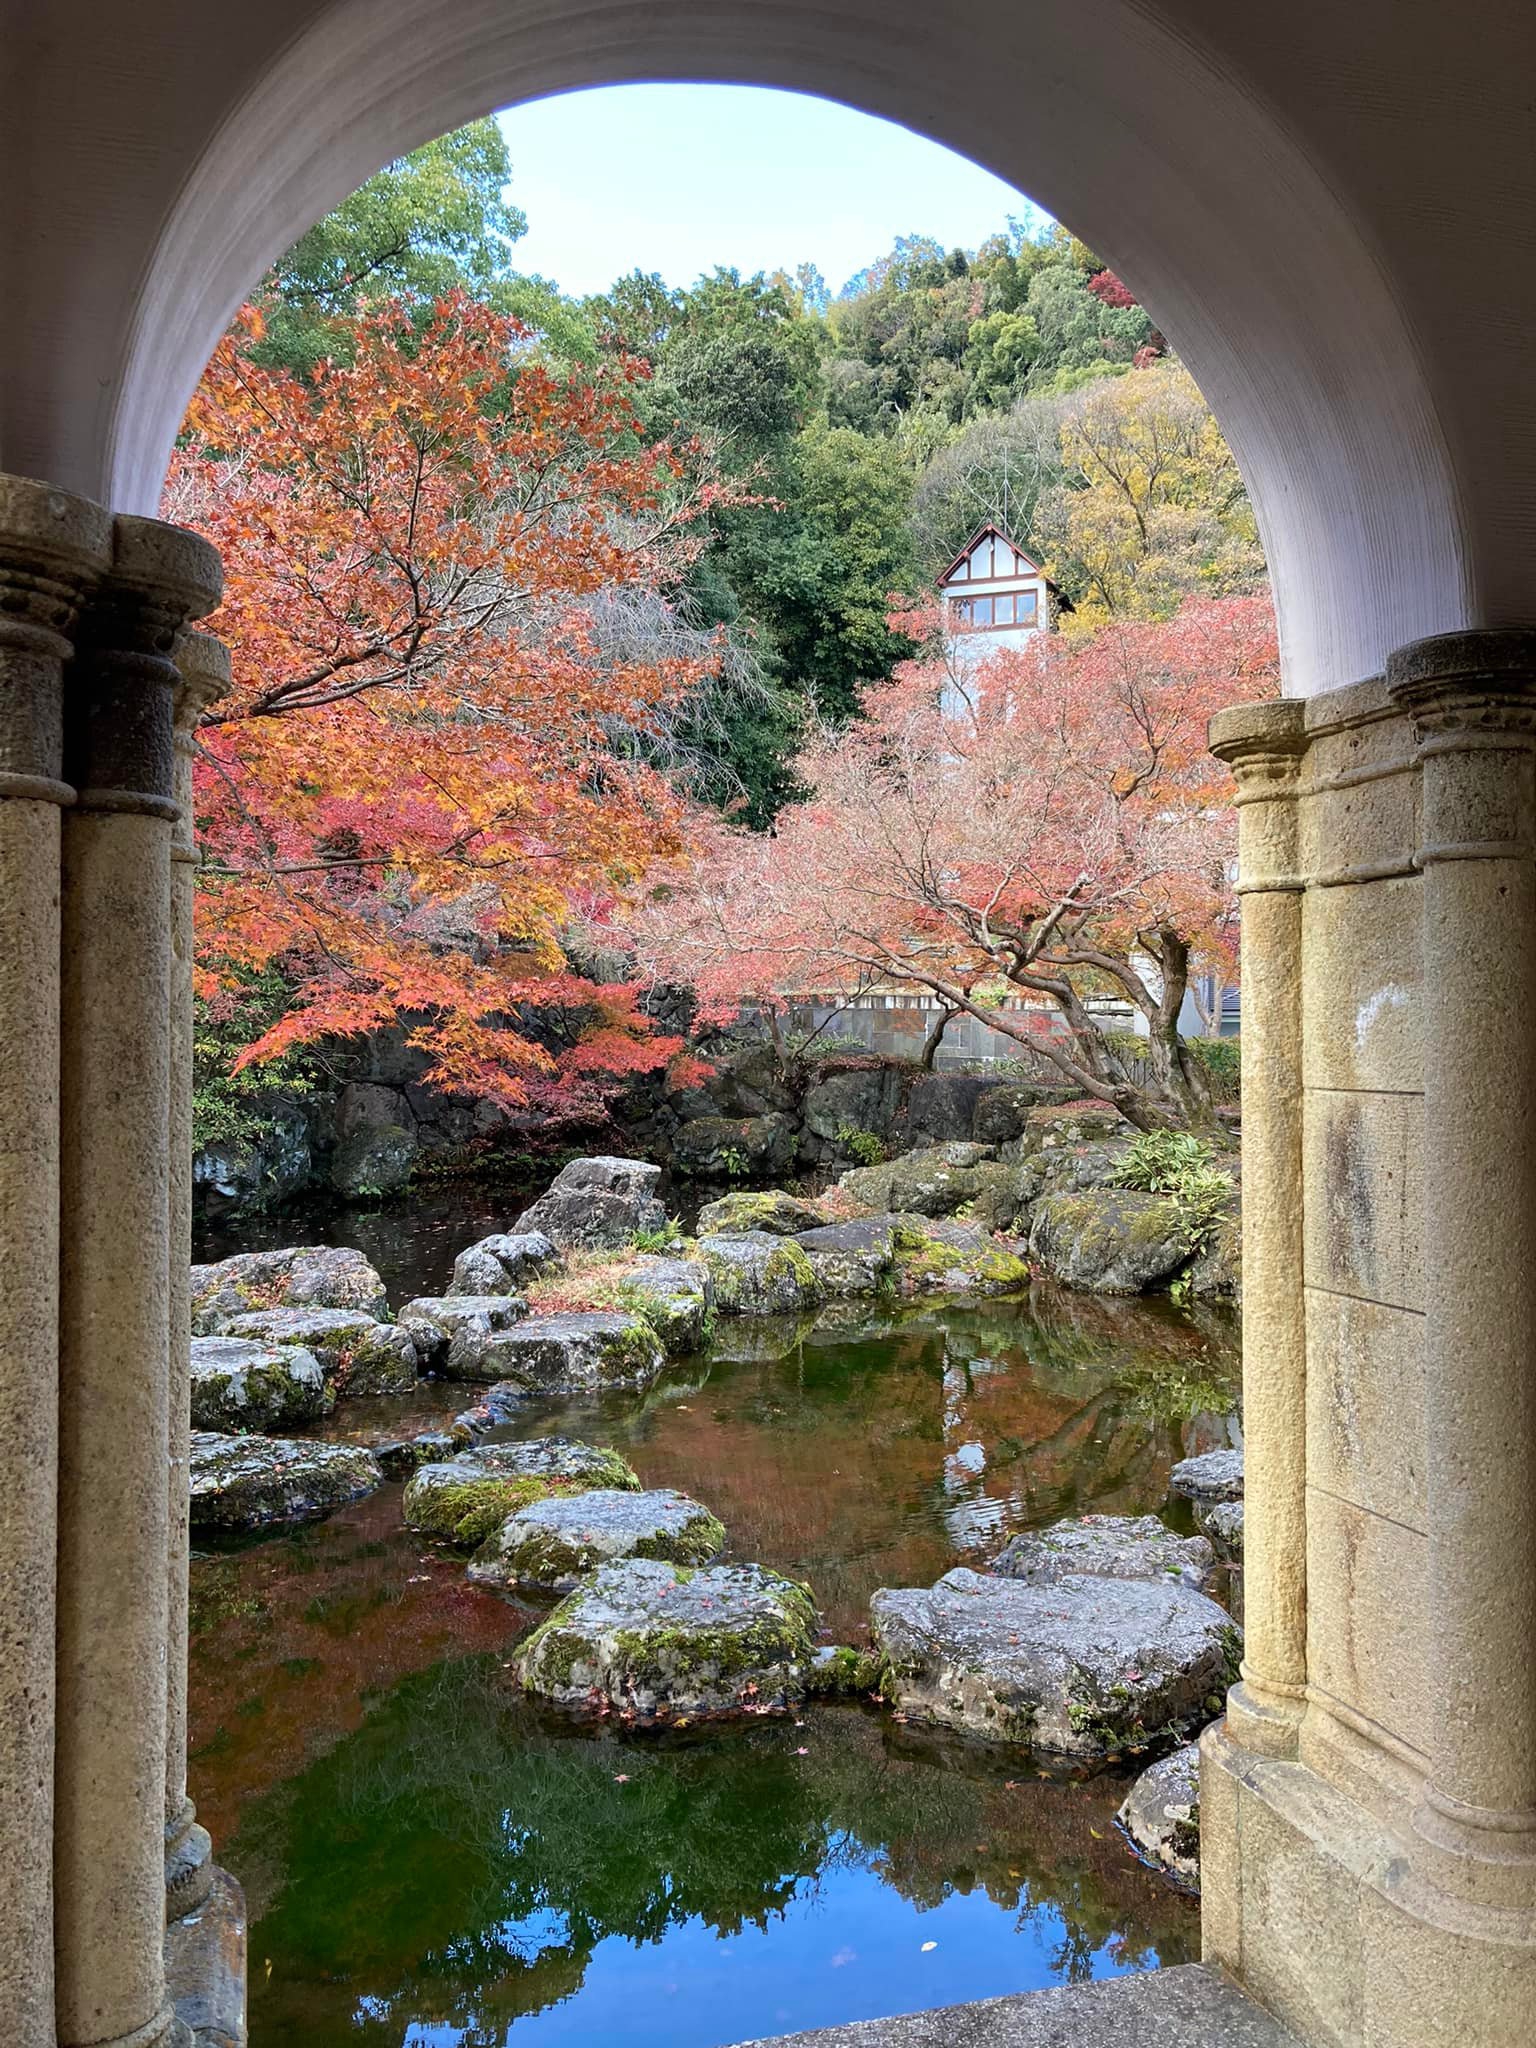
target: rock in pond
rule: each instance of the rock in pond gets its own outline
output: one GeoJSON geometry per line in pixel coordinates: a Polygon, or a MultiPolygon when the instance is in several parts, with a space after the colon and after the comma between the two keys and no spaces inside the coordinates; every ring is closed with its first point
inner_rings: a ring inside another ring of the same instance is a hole
{"type": "Polygon", "coordinates": [[[419,1467],[407,1484],[401,1509],[407,1527],[463,1546],[483,1544],[512,1514],[534,1501],[558,1494],[578,1494],[595,1488],[639,1492],[639,1478],[618,1453],[558,1436],[518,1442],[478,1445],[444,1461],[419,1467]]]}
{"type": "Polygon", "coordinates": [[[504,1397],[618,1387],[646,1387],[657,1377],[666,1362],[664,1352],[648,1321],[638,1315],[612,1311],[584,1311],[537,1317],[492,1334],[483,1345],[483,1377],[495,1379],[494,1393],[504,1397]]]}
{"type": "Polygon", "coordinates": [[[1209,1592],[1219,1579],[1212,1545],[1203,1537],[1179,1537],[1152,1515],[1134,1517],[1091,1515],[1014,1536],[987,1568],[990,1573],[1034,1585],[1052,1585],[1069,1575],[1123,1579],[1174,1579],[1198,1592],[1209,1592]]]}
{"type": "Polygon", "coordinates": [[[561,1705],[614,1708],[640,1719],[727,1714],[787,1705],[804,1696],[814,1651],[815,1607],[808,1587],[754,1564],[699,1568],[636,1558],[603,1566],[565,1599],[525,1643],[517,1658],[517,1672],[528,1692],[561,1705]]]}
{"type": "Polygon", "coordinates": [[[792,1239],[760,1230],[737,1235],[710,1235],[699,1238],[698,1250],[711,1275],[717,1306],[723,1314],[790,1315],[817,1306],[824,1297],[813,1266],[805,1251],[792,1239]]]}
{"type": "Polygon", "coordinates": [[[458,1254],[446,1294],[451,1297],[511,1296],[528,1280],[536,1277],[560,1262],[556,1247],[546,1235],[536,1232],[491,1234],[458,1254]]]}
{"type": "Polygon", "coordinates": [[[612,1156],[597,1156],[574,1159],[562,1170],[544,1196],[523,1213],[513,1228],[519,1234],[541,1233],[560,1250],[615,1250],[629,1246],[637,1232],[661,1230],[667,1223],[665,1207],[653,1197],[661,1168],[644,1161],[612,1156]]]}
{"type": "Polygon", "coordinates": [[[669,1489],[642,1491],[592,1489],[576,1495],[548,1496],[510,1514],[467,1567],[469,1577],[477,1582],[534,1591],[566,1592],[599,1566],[621,1558],[639,1557],[697,1566],[710,1562],[725,1544],[725,1528],[708,1509],[688,1496],[669,1489]]]}
{"type": "Polygon", "coordinates": [[[702,1206],[698,1218],[698,1235],[731,1236],[759,1232],[791,1237],[820,1226],[825,1220],[815,1206],[779,1189],[759,1191],[737,1191],[702,1206]]]}
{"type": "Polygon", "coordinates": [[[903,1294],[994,1295],[1027,1286],[1030,1269],[1018,1255],[975,1226],[954,1221],[899,1214],[890,1218],[895,1230],[894,1272],[897,1286],[903,1294]]]}
{"type": "Polygon", "coordinates": [[[362,1447],[314,1440],[279,1439],[193,1431],[190,1450],[191,1527],[206,1530],[237,1530],[317,1518],[372,1491],[383,1477],[375,1457],[362,1447]]]}
{"type": "Polygon", "coordinates": [[[624,1277],[623,1288],[643,1298],[639,1307],[669,1356],[682,1355],[695,1350],[703,1343],[714,1304],[714,1288],[709,1268],[702,1260],[658,1255],[643,1255],[624,1277]]]}
{"type": "Polygon", "coordinates": [[[482,1369],[486,1342],[494,1333],[508,1328],[528,1314],[526,1301],[517,1294],[497,1293],[485,1295],[464,1294],[416,1298],[402,1306],[397,1323],[409,1331],[423,1367],[451,1380],[479,1382],[493,1376],[482,1369]]]}
{"type": "Polygon", "coordinates": [[[951,1216],[963,1206],[990,1227],[1004,1227],[1013,1221],[1019,1208],[1016,1170],[1011,1164],[999,1161],[992,1147],[966,1141],[954,1141],[920,1148],[882,1165],[851,1170],[841,1177],[840,1185],[857,1201],[876,1210],[939,1218],[951,1216]]]}
{"type": "Polygon", "coordinates": [[[411,1391],[417,1379],[418,1357],[410,1332],[401,1326],[381,1324],[365,1313],[334,1309],[275,1309],[238,1316],[228,1324],[226,1334],[278,1345],[299,1345],[317,1356],[329,1387],[337,1397],[396,1394],[411,1391]]]}
{"type": "Polygon", "coordinates": [[[233,1319],[258,1310],[317,1308],[350,1310],[376,1321],[387,1315],[387,1296],[381,1277],[360,1251],[348,1247],[301,1246],[235,1255],[213,1264],[191,1266],[192,1331],[195,1336],[221,1334],[233,1319]]]}
{"type": "Polygon", "coordinates": [[[319,1361],[310,1350],[294,1345],[273,1345],[235,1337],[213,1336],[192,1339],[190,1366],[192,1427],[205,1432],[267,1432],[319,1420],[327,1413],[334,1399],[319,1361]]]}
{"type": "Polygon", "coordinates": [[[1066,1574],[1050,1585],[1033,1585],[959,1567],[930,1589],[879,1590],[870,1605],[874,1636],[884,1658],[883,1690],[912,1717],[1055,1754],[1096,1759],[1218,1714],[1236,1674],[1241,1634],[1221,1606],[1175,1581],[1119,1580],[1066,1574]]]}
{"type": "Polygon", "coordinates": [[[1173,1466],[1169,1482],[1171,1491],[1194,1502],[1198,1508],[1243,1499],[1243,1452],[1224,1448],[1180,1461],[1173,1466]]]}
{"type": "Polygon", "coordinates": [[[1199,1799],[1200,1765],[1198,1744],[1185,1744],[1138,1775],[1118,1813],[1119,1822],[1141,1854],[1198,1889],[1200,1872],[1199,1851],[1199,1799]]]}
{"type": "Polygon", "coordinates": [[[424,1430],[411,1438],[396,1438],[368,1445],[386,1477],[393,1479],[406,1479],[425,1464],[447,1461],[469,1445],[471,1438],[468,1429],[424,1430]]]}
{"type": "Polygon", "coordinates": [[[807,1680],[807,1690],[812,1696],[839,1698],[863,1697],[875,1693],[880,1681],[881,1661],[877,1650],[860,1650],[848,1645],[822,1645],[815,1650],[807,1680]]]}
{"type": "Polygon", "coordinates": [[[793,1239],[808,1258],[822,1291],[830,1298],[843,1299],[875,1295],[888,1284],[895,1256],[896,1232],[892,1217],[880,1216],[822,1226],[801,1232],[793,1239]]]}
{"type": "Polygon", "coordinates": [[[1042,1271],[1065,1286],[1089,1292],[1135,1294],[1168,1284],[1190,1263],[1192,1252],[1188,1219],[1180,1203],[1171,1196],[1106,1186],[1042,1196],[1033,1209],[1029,1240],[1030,1257],[1042,1271]]]}

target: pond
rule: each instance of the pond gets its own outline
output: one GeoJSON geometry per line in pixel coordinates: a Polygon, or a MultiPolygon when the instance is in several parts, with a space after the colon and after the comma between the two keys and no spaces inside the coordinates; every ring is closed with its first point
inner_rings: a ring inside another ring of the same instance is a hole
{"type": "MultiPolygon", "coordinates": [[[[470,1585],[458,1561],[402,1529],[398,1483],[322,1523],[195,1559],[193,1578],[191,1788],[222,1857],[246,1886],[251,1917],[251,2020],[254,2048],[504,2048],[552,2042],[695,2048],[1195,1958],[1198,1906],[1134,1859],[1113,1817],[1137,1758],[1087,1779],[903,1724],[870,1705],[816,1705],[792,1717],[664,1734],[575,1725],[522,1701],[506,1667],[537,1612],[470,1585]]],[[[927,1585],[956,1562],[980,1563],[1014,1530],[1089,1511],[1174,1513],[1166,1486],[1175,1459],[1234,1438],[1238,1347],[1229,1317],[1038,1290],[1005,1303],[832,1313],[805,1324],[723,1320],[710,1352],[642,1394],[531,1404],[502,1435],[568,1434],[621,1449],[648,1485],[682,1486],[712,1506],[731,1532],[731,1551],[810,1580],[831,1641],[864,1641],[869,1595],[880,1585],[927,1585]]],[[[506,1217],[507,1205],[449,1195],[403,1210],[272,1219],[199,1246],[201,1255],[302,1238],[361,1244],[387,1277],[393,1301],[442,1287],[453,1252],[506,1217]]],[[[444,1420],[466,1404],[469,1389],[424,1381],[412,1400],[346,1403],[324,1433],[379,1440],[444,1420]]]]}

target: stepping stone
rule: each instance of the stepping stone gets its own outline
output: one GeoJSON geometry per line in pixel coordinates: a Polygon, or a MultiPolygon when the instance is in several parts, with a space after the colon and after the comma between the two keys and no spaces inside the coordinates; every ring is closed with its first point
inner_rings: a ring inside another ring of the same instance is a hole
{"type": "Polygon", "coordinates": [[[302,1246],[236,1255],[212,1264],[191,1266],[191,1302],[193,1335],[212,1335],[224,1331],[233,1318],[268,1308],[330,1308],[357,1311],[376,1321],[387,1315],[387,1296],[381,1276],[360,1251],[348,1247],[302,1246]]]}
{"type": "Polygon", "coordinates": [[[312,1440],[277,1439],[193,1431],[190,1452],[191,1526],[195,1529],[244,1529],[317,1518],[374,1490],[383,1478],[374,1456],[362,1447],[312,1440]]]}
{"type": "Polygon", "coordinates": [[[638,1232],[663,1230],[668,1221],[664,1205],[653,1196],[661,1170],[651,1162],[601,1155],[573,1160],[559,1173],[549,1190],[518,1219],[514,1229],[520,1233],[540,1232],[562,1250],[616,1250],[629,1247],[638,1232]]]}
{"type": "Polygon", "coordinates": [[[483,1373],[497,1382],[491,1394],[506,1397],[620,1387],[647,1387],[662,1370],[666,1358],[651,1325],[640,1316],[615,1312],[595,1311],[552,1315],[524,1321],[487,1337],[482,1350],[483,1373]]]}
{"type": "Polygon", "coordinates": [[[888,1215],[809,1228],[796,1236],[794,1241],[806,1254],[823,1292],[830,1298],[856,1298],[875,1295],[888,1283],[895,1255],[896,1235],[892,1219],[888,1215]]]}
{"type": "Polygon", "coordinates": [[[760,1233],[793,1237],[821,1226],[825,1220],[815,1206],[780,1190],[737,1191],[706,1204],[699,1212],[697,1229],[700,1236],[713,1235],[729,1236],[760,1233]]]}
{"type": "Polygon", "coordinates": [[[705,1235],[698,1240],[698,1252],[711,1274],[717,1307],[723,1314],[790,1315],[820,1305],[824,1295],[809,1257],[794,1240],[765,1231],[750,1231],[737,1235],[705,1235]]]}
{"type": "Polygon", "coordinates": [[[289,1309],[249,1313],[230,1320],[225,1333],[278,1345],[300,1345],[316,1355],[335,1397],[396,1394],[414,1390],[418,1371],[418,1356],[410,1332],[400,1326],[380,1323],[364,1312],[336,1309],[289,1309]]]}
{"type": "Polygon", "coordinates": [[[1016,1535],[986,1568],[992,1574],[1037,1585],[1053,1585],[1069,1574],[1116,1579],[1175,1579],[1199,1592],[1209,1592],[1219,1578],[1213,1546],[1203,1537],[1178,1537],[1154,1516],[1127,1517],[1092,1515],[1016,1535]]]}
{"type": "Polygon", "coordinates": [[[521,1285],[559,1264],[559,1255],[550,1238],[539,1232],[493,1234],[468,1247],[457,1256],[447,1291],[448,1296],[503,1296],[515,1294],[521,1285]]]}
{"type": "Polygon", "coordinates": [[[565,1599],[525,1643],[517,1659],[517,1672],[528,1693],[566,1706],[617,1709],[637,1719],[736,1714],[786,1706],[805,1696],[814,1650],[815,1608],[808,1588],[755,1564],[690,1568],[650,1559],[634,1558],[603,1566],[565,1599]]]}
{"type": "Polygon", "coordinates": [[[190,1357],[191,1419],[194,1429],[217,1432],[270,1432],[322,1419],[334,1401],[320,1363],[311,1351],[298,1345],[272,1345],[242,1338],[211,1336],[192,1339],[190,1357]]]}
{"type": "Polygon", "coordinates": [[[889,1219],[895,1230],[894,1271],[900,1292],[910,1295],[942,1294],[984,1296],[1014,1291],[1029,1284],[1029,1268],[1022,1259],[977,1226],[914,1214],[895,1214],[889,1219]]]}
{"type": "Polygon", "coordinates": [[[701,1260],[657,1255],[642,1255],[622,1282],[623,1288],[644,1297],[644,1314],[668,1355],[683,1355],[701,1347],[714,1303],[714,1288],[708,1266],[701,1260]]]}
{"type": "Polygon", "coordinates": [[[884,1658],[885,1690],[910,1717],[1064,1756],[1102,1757],[1221,1712],[1226,1691],[1236,1678],[1242,1633],[1217,1603],[1173,1580],[1119,1580],[1067,1574],[1050,1585],[1034,1585],[961,1568],[950,1571],[931,1589],[881,1590],[870,1605],[874,1636],[884,1658]]]}
{"type": "Polygon", "coordinates": [[[409,1479],[401,1506],[406,1527],[464,1546],[478,1545],[490,1537],[512,1513],[552,1493],[576,1494],[596,1488],[639,1492],[641,1482],[625,1460],[615,1452],[557,1436],[520,1442],[477,1445],[445,1460],[423,1465],[409,1479]]]}
{"type": "Polygon", "coordinates": [[[1170,1474],[1170,1490],[1203,1506],[1243,1499],[1243,1452],[1224,1448],[1175,1463],[1170,1474]]]}
{"type": "Polygon", "coordinates": [[[463,1294],[415,1298],[400,1309],[397,1323],[410,1332],[423,1367],[452,1380],[479,1381],[489,1376],[482,1370],[485,1341],[496,1332],[510,1327],[528,1314],[527,1304],[520,1295],[499,1292],[485,1295],[463,1294]]]}
{"type": "Polygon", "coordinates": [[[1142,1854],[1198,1889],[1200,1872],[1199,1851],[1199,1800],[1200,1764],[1198,1744],[1190,1743],[1165,1756],[1137,1777],[1118,1813],[1119,1822],[1142,1854]]]}
{"type": "Polygon", "coordinates": [[[468,1567],[468,1577],[480,1583],[537,1591],[568,1591],[599,1566],[617,1559],[632,1557],[659,1559],[687,1565],[703,1565],[716,1556],[725,1543],[725,1529],[706,1507],[674,1490],[628,1491],[598,1489],[574,1495],[550,1496],[515,1511],[483,1546],[468,1567]]]}

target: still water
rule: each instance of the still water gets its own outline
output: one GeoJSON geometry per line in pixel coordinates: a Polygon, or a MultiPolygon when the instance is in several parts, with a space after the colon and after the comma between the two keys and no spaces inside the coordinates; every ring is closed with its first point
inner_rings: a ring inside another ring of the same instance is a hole
{"type": "MultiPolygon", "coordinates": [[[[1198,1909],[1134,1858],[1113,1825],[1125,1775],[1044,1773],[1029,1759],[918,1731],[864,1705],[809,1707],[802,1716],[662,1735],[574,1726],[519,1699],[506,1666],[536,1612],[469,1585],[458,1562],[402,1530],[396,1484],[325,1522],[196,1560],[193,1585],[192,1786],[202,1818],[249,1895],[253,2048],[533,2048],[547,2042],[690,2048],[1192,1959],[1198,1953],[1198,1909]]],[[[503,1435],[571,1434],[620,1448],[648,1485],[682,1486],[712,1506],[731,1532],[731,1553],[805,1576],[817,1592],[829,1640],[864,1641],[869,1594],[880,1585],[927,1584],[955,1562],[980,1563],[1013,1530],[1084,1512],[1165,1511],[1171,1462],[1232,1438],[1237,1376],[1235,1329],[1227,1318],[1037,1290],[1010,1303],[832,1314],[807,1324],[726,1320],[711,1351],[644,1394],[531,1405],[503,1435]]],[[[394,1301],[442,1287],[455,1250],[505,1219],[506,1206],[449,1196],[404,1212],[322,1214],[242,1229],[238,1241],[359,1243],[385,1274],[394,1301]]],[[[424,1382],[411,1401],[349,1403],[325,1432],[378,1440],[446,1419],[470,1390],[424,1382]]],[[[238,1248],[228,1231],[200,1255],[238,1248]]]]}

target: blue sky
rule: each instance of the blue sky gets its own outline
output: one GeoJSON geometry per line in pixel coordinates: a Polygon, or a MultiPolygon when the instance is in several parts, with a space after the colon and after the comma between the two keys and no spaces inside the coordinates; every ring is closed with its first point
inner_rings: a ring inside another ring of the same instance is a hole
{"type": "Polygon", "coordinates": [[[529,233],[517,246],[517,267],[549,277],[570,294],[599,291],[636,266],[681,287],[717,264],[733,264],[746,273],[813,262],[834,291],[903,233],[927,233],[947,246],[973,247],[1028,204],[1011,186],[941,146],[888,122],[822,100],[757,88],[675,84],[612,87],[531,103],[501,114],[513,167],[511,197],[529,217],[529,233]]]}

